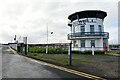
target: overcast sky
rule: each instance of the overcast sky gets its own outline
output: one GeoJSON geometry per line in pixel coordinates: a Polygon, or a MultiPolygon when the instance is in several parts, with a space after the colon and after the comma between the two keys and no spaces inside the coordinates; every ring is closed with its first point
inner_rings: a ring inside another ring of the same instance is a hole
{"type": "Polygon", "coordinates": [[[118,43],[118,0],[101,0],[101,2],[96,1],[98,0],[93,1],[87,0],[71,0],[73,1],[68,0],[64,1],[48,0],[0,0],[0,28],[1,26],[0,33],[0,43],[4,43],[13,42],[14,35],[17,35],[17,38],[20,42],[22,39],[22,37],[27,36],[28,38],[28,42],[31,43],[46,43],[46,39],[47,23],[48,25],[49,37],[48,39],[49,43],[69,42],[67,39],[67,34],[70,33],[70,29],[67,25],[69,20],[68,21],[68,16],[73,13],[78,11],[87,10],[100,10],[105,11],[107,12],[107,16],[104,21],[104,26],[105,32],[109,32],[110,34],[109,43],[118,43]],[[53,32],[53,34],[50,34],[50,32],[53,32]]]}

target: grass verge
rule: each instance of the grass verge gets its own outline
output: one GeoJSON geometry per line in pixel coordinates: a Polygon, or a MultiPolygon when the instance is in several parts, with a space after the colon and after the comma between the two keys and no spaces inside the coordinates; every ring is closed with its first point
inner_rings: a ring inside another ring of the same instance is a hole
{"type": "MultiPolygon", "coordinates": [[[[29,55],[28,53],[28,57],[34,58],[35,59],[49,62],[62,65],[68,66],[69,64],[69,56],[66,54],[47,54],[43,53],[43,54],[34,53],[30,53],[29,55]]],[[[92,63],[92,62],[88,60],[82,59],[79,58],[80,55],[76,54],[73,54],[72,62],[74,66],[78,64],[78,63],[85,64],[92,63]]],[[[88,53],[86,56],[90,56],[88,53]]],[[[82,55],[80,56],[84,56],[86,55],[82,55]]]]}

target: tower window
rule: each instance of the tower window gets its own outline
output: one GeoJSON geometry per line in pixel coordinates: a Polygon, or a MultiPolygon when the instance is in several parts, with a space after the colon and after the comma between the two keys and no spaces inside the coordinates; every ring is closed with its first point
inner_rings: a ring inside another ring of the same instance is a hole
{"type": "Polygon", "coordinates": [[[98,24],[99,32],[102,32],[102,27],[103,26],[99,25],[98,24]]]}
{"type": "Polygon", "coordinates": [[[85,26],[81,26],[81,35],[84,35],[85,30],[85,26]]]}
{"type": "Polygon", "coordinates": [[[85,47],[85,40],[81,40],[81,47],[85,47]]]}
{"type": "Polygon", "coordinates": [[[85,32],[85,26],[81,26],[81,32],[85,32]]]}
{"type": "Polygon", "coordinates": [[[94,46],[95,48],[95,40],[91,40],[91,47],[94,46]]]}
{"type": "Polygon", "coordinates": [[[94,25],[90,25],[90,32],[93,33],[94,33],[94,25]]]}

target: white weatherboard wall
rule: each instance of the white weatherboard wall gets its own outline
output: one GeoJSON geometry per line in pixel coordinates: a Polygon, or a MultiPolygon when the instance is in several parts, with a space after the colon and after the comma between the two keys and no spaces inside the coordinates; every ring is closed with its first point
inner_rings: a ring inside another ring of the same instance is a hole
{"type": "Polygon", "coordinates": [[[69,25],[71,29],[71,33],[69,34],[68,35],[68,39],[72,41],[73,45],[72,46],[73,49],[71,50],[78,50],[83,51],[88,50],[92,50],[92,46],[95,46],[94,50],[104,50],[104,47],[108,47],[108,42],[109,34],[108,32],[104,32],[104,24],[103,26],[104,19],[107,15],[107,13],[103,11],[99,10],[86,10],[84,11],[76,12],[68,16],[68,19],[71,21],[68,23],[68,27],[69,25]],[[82,41],[84,42],[81,42],[82,41]]]}
{"type": "MultiPolygon", "coordinates": [[[[76,46],[72,45],[73,46],[73,50],[82,50],[80,51],[88,50],[92,50],[91,45],[91,40],[95,40],[95,50],[104,50],[103,45],[103,38],[101,37],[98,38],[94,36],[95,37],[90,36],[88,37],[81,37],[80,39],[76,39],[76,43],[78,46],[79,47],[74,47],[76,46]],[[81,39],[84,39],[85,41],[85,48],[81,48],[81,39]]],[[[87,23],[85,25],[81,25],[78,21],[78,20],[74,20],[73,22],[73,26],[71,27],[72,29],[72,33],[76,33],[81,32],[81,26],[85,26],[85,32],[90,32],[90,25],[94,25],[94,32],[99,32],[99,27],[97,26],[101,25],[102,29],[102,32],[104,32],[103,20],[98,18],[82,18],[84,19],[79,19],[79,21],[86,20],[87,20],[89,21],[84,23],[87,23]],[[90,21],[93,20],[93,22],[90,21]]]]}
{"type": "MultiPolygon", "coordinates": [[[[95,46],[97,50],[103,50],[103,39],[86,39],[85,42],[85,47],[86,45],[85,49],[81,49],[83,50],[92,50],[91,45],[91,40],[95,40],[95,46]]],[[[77,40],[78,44],[77,42],[78,46],[78,48],[82,48],[81,47],[81,40],[77,40]]],[[[77,51],[77,46],[76,49],[77,51]]],[[[80,49],[79,49],[79,50],[80,50],[80,49]]]]}
{"type": "MultiPolygon", "coordinates": [[[[102,27],[102,32],[104,32],[103,20],[98,18],[83,18],[84,19],[79,19],[80,21],[84,20],[88,20],[87,19],[90,21],[92,20],[96,23],[91,22],[86,22],[86,24],[87,25],[83,25],[84,27],[85,26],[85,32],[90,32],[90,25],[94,25],[94,28],[95,32],[99,32],[98,24],[99,25],[103,26],[102,27]]],[[[80,27],[80,26],[83,26],[78,24],[80,23],[77,21],[79,20],[74,20],[73,22],[72,31],[73,33],[80,32],[81,32],[80,27]]]]}

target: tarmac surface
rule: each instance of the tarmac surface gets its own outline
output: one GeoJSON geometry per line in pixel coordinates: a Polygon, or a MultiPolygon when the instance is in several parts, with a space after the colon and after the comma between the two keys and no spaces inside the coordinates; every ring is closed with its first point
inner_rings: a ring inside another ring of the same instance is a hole
{"type": "Polygon", "coordinates": [[[87,78],[73,74],[57,69],[51,67],[46,65],[47,64],[39,64],[31,60],[29,60],[25,58],[22,56],[14,54],[9,48],[10,47],[4,46],[1,48],[0,49],[0,56],[2,56],[2,58],[0,58],[1,59],[0,61],[2,61],[2,65],[1,63],[0,66],[2,66],[2,68],[0,74],[2,71],[2,75],[1,73],[3,79],[7,78],[8,79],[9,77],[9,80],[12,78],[25,78],[29,80],[29,78],[49,78],[47,79],[53,78],[59,80],[57,79],[62,80],[64,79],[62,78],[70,78],[68,79],[76,78],[76,79],[76,80],[81,80],[82,79],[83,80],[83,79],[86,80],[84,79],[88,80],[88,78],[87,78]],[[77,78],[81,78],[79,79],[78,79],[77,78]]]}

